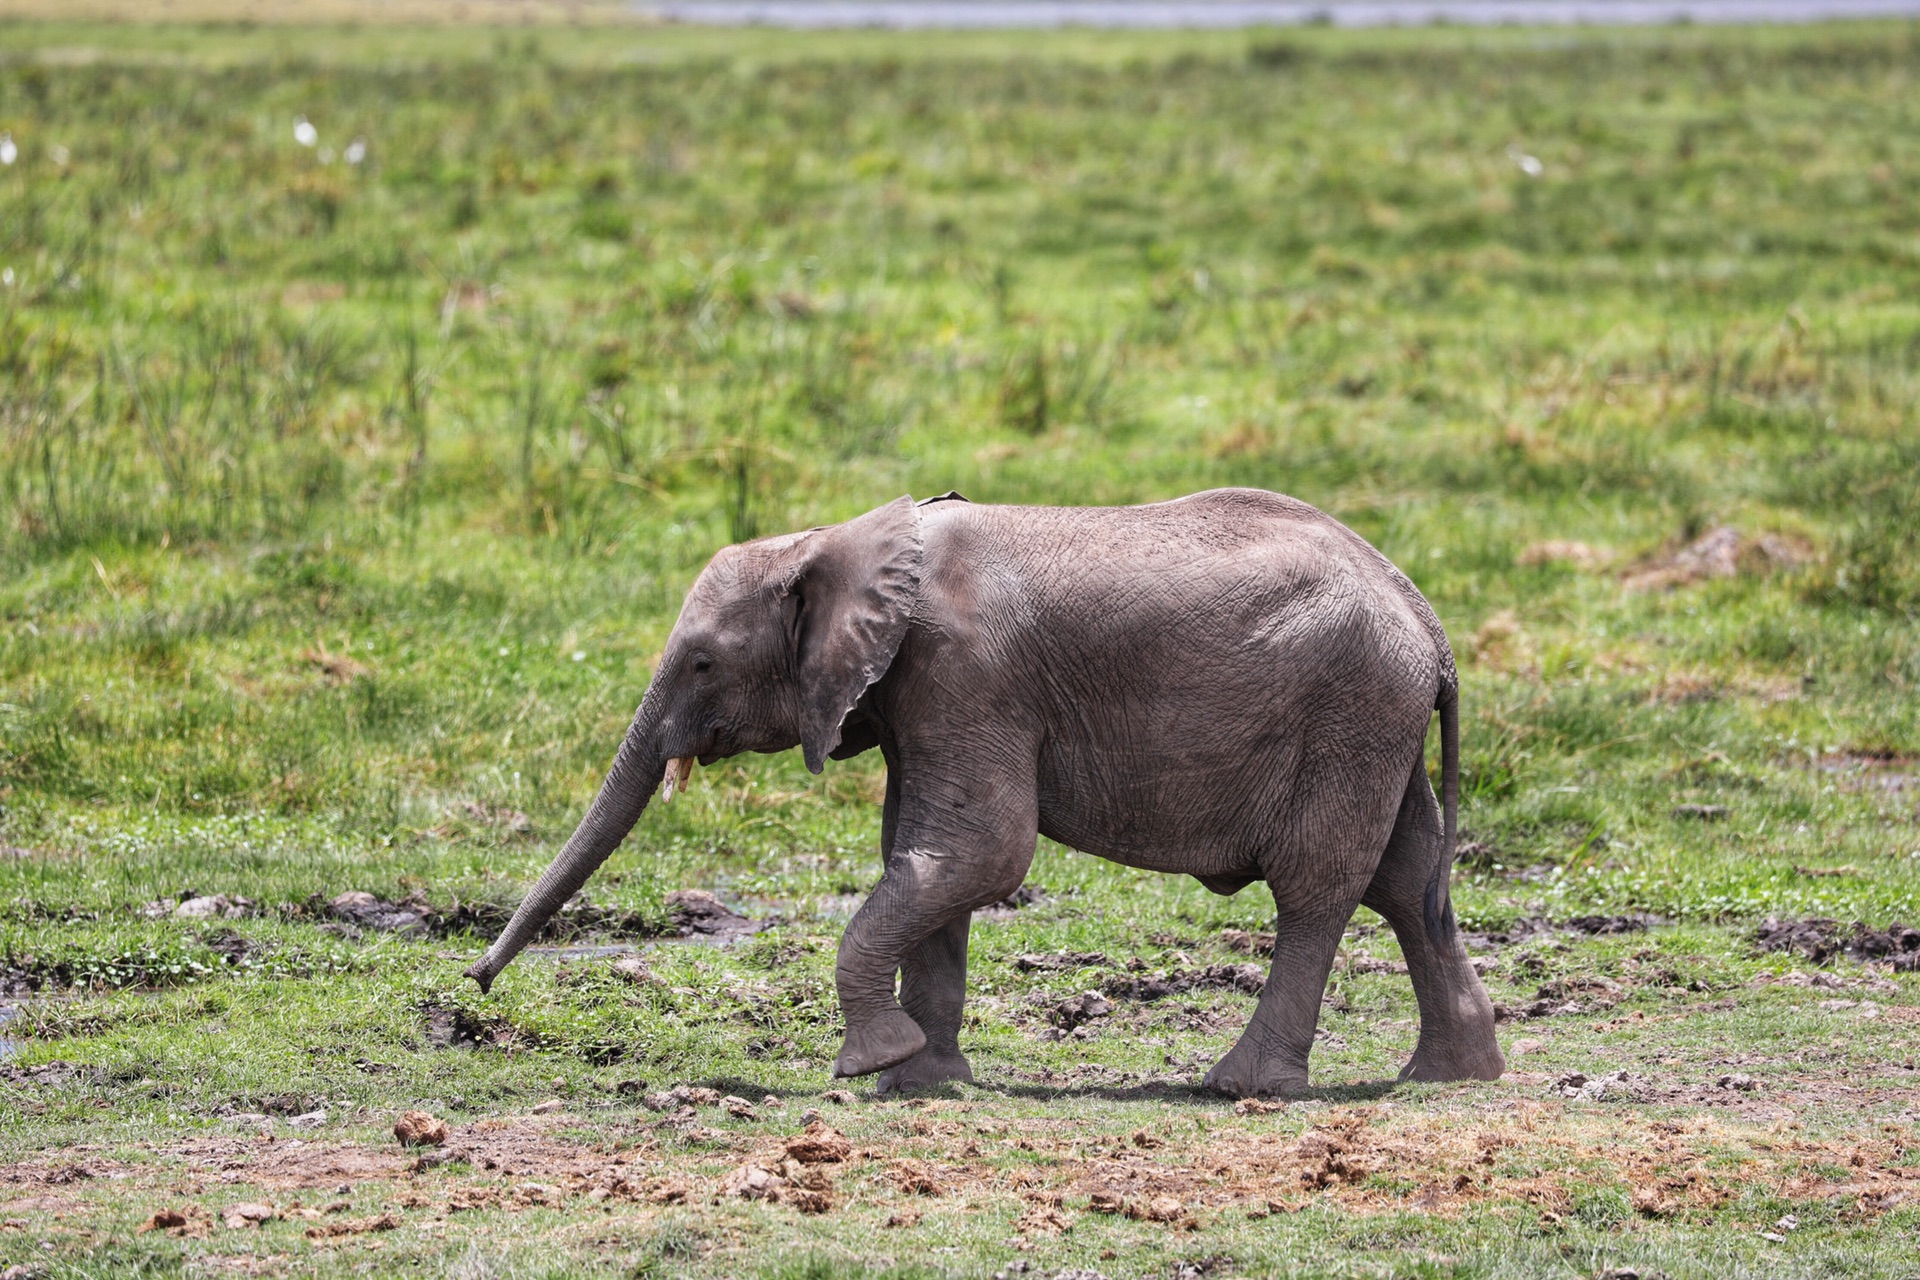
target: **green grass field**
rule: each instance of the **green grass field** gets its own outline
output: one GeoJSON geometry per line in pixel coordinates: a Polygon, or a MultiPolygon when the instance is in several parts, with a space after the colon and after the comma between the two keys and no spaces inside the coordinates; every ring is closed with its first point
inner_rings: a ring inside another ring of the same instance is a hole
{"type": "Polygon", "coordinates": [[[1920,925],[1920,94],[1920,27],[899,36],[594,28],[127,26],[10,22],[0,44],[0,352],[0,1272],[22,1275],[1038,1276],[1912,1276],[1920,1234],[1920,980],[1898,923],[1920,925]],[[1463,672],[1465,791],[1455,902],[1500,1005],[1511,1074],[1496,1085],[1389,1087],[1416,1034],[1392,936],[1363,911],[1329,990],[1311,1098],[1242,1109],[1197,1089],[1252,1007],[1240,984],[1271,906],[1042,846],[1027,900],[975,925],[969,1042],[980,1084],[912,1102],[829,1101],[837,931],[877,873],[879,762],[749,758],[700,771],[687,799],[652,809],[546,954],[523,957],[485,999],[458,977],[586,807],[693,575],[717,546],[956,487],[977,502],[1132,503],[1233,483],[1288,491],[1347,521],[1412,575],[1450,629],[1463,672]],[[705,889],[768,928],[731,947],[676,940],[672,892],[705,889]],[[411,1107],[448,1120],[452,1158],[417,1162],[389,1133],[411,1107]],[[843,1161],[783,1163],[811,1108],[850,1139],[843,1161]],[[352,890],[412,911],[398,932],[331,905],[352,890]],[[1768,919],[1813,920],[1798,951],[1762,949],[1768,919]]]}

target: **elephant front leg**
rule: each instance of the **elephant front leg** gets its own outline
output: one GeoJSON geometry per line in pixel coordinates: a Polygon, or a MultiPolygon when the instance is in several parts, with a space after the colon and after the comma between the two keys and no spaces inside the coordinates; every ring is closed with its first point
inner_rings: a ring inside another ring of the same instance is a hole
{"type": "Polygon", "coordinates": [[[835,984],[847,1030],[832,1072],[836,1078],[861,1076],[893,1067],[917,1055],[928,1043],[926,1034],[894,997],[894,978],[904,954],[931,931],[931,924],[923,927],[920,915],[891,867],[843,933],[836,960],[835,984]]]}
{"type": "Polygon", "coordinates": [[[833,1069],[837,1077],[857,1076],[899,1066],[930,1048],[951,1069],[958,1060],[957,1034],[964,989],[965,932],[973,909],[1007,895],[1023,880],[1033,857],[1036,831],[1022,823],[1006,838],[959,840],[963,852],[939,851],[911,837],[906,826],[880,883],[849,924],[837,952],[836,985],[847,1026],[845,1042],[833,1069]],[[906,997],[932,1025],[926,1028],[895,998],[895,975],[907,969],[906,997]]]}
{"type": "Polygon", "coordinates": [[[881,1083],[882,1089],[971,1075],[956,1043],[964,997],[966,948],[971,911],[1017,890],[1031,865],[1038,835],[1037,799],[1026,754],[1004,739],[976,750],[975,757],[998,766],[956,774],[949,772],[963,734],[940,735],[930,761],[917,761],[910,751],[889,757],[889,795],[883,822],[884,873],[878,885],[847,926],[836,960],[836,986],[848,1029],[833,1074],[848,1077],[908,1066],[881,1083]],[[895,994],[896,974],[901,976],[905,1009],[895,994]]]}
{"type": "Polygon", "coordinates": [[[949,1082],[971,1082],[973,1077],[969,1063],[957,1044],[965,997],[966,965],[971,912],[955,918],[922,941],[908,956],[901,969],[900,1000],[904,1009],[926,1036],[926,1046],[911,1058],[885,1071],[877,1082],[876,1092],[884,1094],[928,1088],[949,1082]]]}

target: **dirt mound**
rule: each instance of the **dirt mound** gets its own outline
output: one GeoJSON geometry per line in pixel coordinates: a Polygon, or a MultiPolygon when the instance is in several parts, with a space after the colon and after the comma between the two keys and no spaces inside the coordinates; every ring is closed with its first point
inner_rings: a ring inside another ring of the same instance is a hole
{"type": "Polygon", "coordinates": [[[853,1148],[846,1137],[823,1121],[816,1120],[810,1123],[803,1134],[786,1141],[785,1150],[788,1157],[804,1165],[843,1162],[850,1158],[853,1148]]]}
{"type": "Polygon", "coordinates": [[[439,914],[424,899],[415,895],[396,903],[379,899],[369,892],[352,890],[339,894],[327,905],[326,912],[334,921],[341,922],[355,929],[411,935],[425,934],[429,931],[428,918],[439,914]]]}
{"type": "Polygon", "coordinates": [[[1617,553],[1611,548],[1570,540],[1548,540],[1528,545],[1516,557],[1516,565],[1531,567],[1553,564],[1565,564],[1578,570],[1595,571],[1609,567],[1617,557],[1617,553]]]}
{"type": "Polygon", "coordinates": [[[139,910],[139,915],[149,919],[173,918],[182,919],[243,919],[259,913],[258,905],[255,901],[236,894],[203,894],[193,890],[179,892],[174,900],[160,899],[143,905],[139,910]]]}
{"type": "Polygon", "coordinates": [[[1768,919],[1755,931],[1754,941],[1761,952],[1787,951],[1802,954],[1816,964],[1826,964],[1838,956],[1864,963],[1888,963],[1895,972],[1920,972],[1920,931],[1896,922],[1883,929],[1874,929],[1859,920],[1845,926],[1834,920],[1822,918],[1768,919]]]}
{"type": "Polygon", "coordinates": [[[1111,1013],[1113,1006],[1105,997],[1095,992],[1087,992],[1062,1002],[1053,1009],[1049,1016],[1052,1023],[1063,1030],[1071,1031],[1094,1019],[1105,1017],[1111,1013]]]}
{"type": "Polygon", "coordinates": [[[1751,536],[1727,524],[1708,530],[1683,546],[1665,551],[1644,561],[1625,576],[1624,583],[1630,590],[1666,590],[1712,578],[1730,578],[1743,575],[1762,576],[1799,567],[1812,559],[1812,550],[1804,541],[1772,532],[1751,536]]]}
{"type": "Polygon", "coordinates": [[[444,1121],[426,1112],[418,1111],[406,1111],[392,1127],[396,1138],[404,1146],[444,1146],[449,1136],[449,1128],[444,1121]]]}

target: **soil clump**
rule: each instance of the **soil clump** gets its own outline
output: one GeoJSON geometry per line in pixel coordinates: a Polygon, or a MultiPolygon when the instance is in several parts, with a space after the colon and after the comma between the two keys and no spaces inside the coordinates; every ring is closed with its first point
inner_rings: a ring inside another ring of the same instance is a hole
{"type": "Polygon", "coordinates": [[[1920,931],[1897,922],[1878,930],[1858,920],[1846,925],[1831,919],[1814,917],[1785,919],[1775,917],[1767,919],[1756,931],[1753,938],[1760,952],[1797,952],[1816,964],[1828,964],[1837,956],[1863,963],[1885,964],[1898,973],[1920,971],[1920,931]]]}

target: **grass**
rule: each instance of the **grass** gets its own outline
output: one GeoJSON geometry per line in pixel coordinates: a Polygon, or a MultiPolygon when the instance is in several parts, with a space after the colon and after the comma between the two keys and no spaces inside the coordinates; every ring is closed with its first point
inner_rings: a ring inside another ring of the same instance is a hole
{"type": "Polygon", "coordinates": [[[252,1269],[267,1273],[988,1275],[1019,1262],[1115,1275],[1852,1275],[1906,1277],[1913,1234],[1913,976],[1757,948],[1768,916],[1890,924],[1920,918],[1917,488],[1910,424],[1920,344],[1915,28],[979,35],[956,39],[590,28],[132,27],[18,21],[0,27],[0,124],[21,148],[0,185],[0,929],[5,978],[0,1262],[63,1277],[252,1269]],[[1058,504],[1146,501],[1223,483],[1284,489],[1345,519],[1411,573],[1450,627],[1464,672],[1466,840],[1454,898],[1506,1006],[1513,1072],[1494,1086],[1385,1088],[1413,1042],[1412,994],[1364,912],[1328,1001],[1312,1099],[1246,1115],[1194,1088],[1251,1008],[1233,989],[1133,1000],[1059,1039],[1058,1004],[1129,976],[1247,962],[1226,931],[1260,929],[1267,906],[1044,847],[1036,902],[976,926],[969,1040],[982,1084],[922,1104],[828,1103],[834,938],[875,872],[880,768],[864,757],[812,778],[785,756],[704,769],[687,801],[657,808],[594,883],[578,943],[645,947],[637,983],[595,954],[528,956],[483,1000],[457,975],[584,810],[694,572],[725,541],[846,517],[904,492],[1058,504]],[[853,1141],[820,1215],[722,1193],[744,1161],[773,1159],[812,1106],[853,1141]],[[659,941],[677,888],[708,888],[774,927],[731,949],[659,941]],[[464,1159],[412,1173],[385,1129],[416,1104],[448,1117],[464,1159]],[[433,908],[414,934],[345,927],[327,904],[348,889],[433,908]],[[684,1081],[747,1098],[758,1118],[651,1111],[645,1097],[684,1081]],[[233,918],[179,919],[147,904],[215,893],[251,902],[233,918]],[[228,1229],[223,1207],[271,1200],[281,1220],[228,1229]],[[1026,970],[1015,957],[1079,952],[1084,964],[1026,970]],[[1595,1098],[1561,1081],[1626,1071],[1595,1098]],[[136,1227],[178,1207],[182,1236],[136,1227]],[[233,1114],[277,1115],[270,1143],[233,1114]],[[1725,545],[1722,575],[1685,547],[1725,545]]]}

